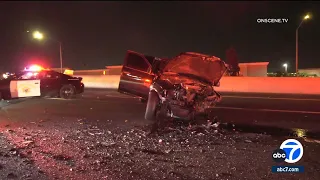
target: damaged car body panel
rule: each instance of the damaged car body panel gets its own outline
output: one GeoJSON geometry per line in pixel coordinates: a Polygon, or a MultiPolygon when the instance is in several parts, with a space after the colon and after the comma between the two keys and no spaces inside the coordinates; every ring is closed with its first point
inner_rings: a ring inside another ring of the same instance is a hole
{"type": "Polygon", "coordinates": [[[122,69],[118,90],[120,93],[124,93],[136,96],[146,100],[148,97],[149,92],[149,88],[157,72],[157,68],[161,63],[158,62],[162,60],[161,59],[151,56],[144,55],[133,51],[127,51],[127,52],[122,69]]]}
{"type": "MultiPolygon", "coordinates": [[[[134,92],[134,80],[126,79],[124,75],[128,69],[124,64],[118,91],[129,93],[147,99],[147,106],[145,114],[145,118],[149,120],[156,120],[158,116],[165,117],[169,117],[186,119],[190,120],[194,119],[195,115],[199,113],[203,113],[208,114],[210,109],[215,106],[215,104],[221,100],[221,95],[214,90],[214,86],[219,86],[219,82],[223,75],[227,69],[225,63],[216,57],[192,52],[185,52],[171,59],[165,59],[155,58],[145,72],[147,76],[143,76],[140,72],[140,84],[143,84],[143,79],[148,78],[152,80],[149,86],[143,86],[147,88],[143,90],[140,87],[139,92],[134,92]],[[127,89],[122,88],[126,82],[128,84],[127,89]]],[[[135,73],[130,71],[129,73],[135,73]]]]}
{"type": "Polygon", "coordinates": [[[226,67],[223,61],[220,60],[220,58],[212,56],[204,55],[204,54],[189,52],[185,52],[187,53],[182,53],[178,56],[169,61],[168,62],[165,66],[163,70],[163,72],[173,72],[179,74],[179,73],[184,74],[189,74],[198,79],[205,79],[208,83],[213,85],[216,86],[225,72],[226,71],[226,67]]]}

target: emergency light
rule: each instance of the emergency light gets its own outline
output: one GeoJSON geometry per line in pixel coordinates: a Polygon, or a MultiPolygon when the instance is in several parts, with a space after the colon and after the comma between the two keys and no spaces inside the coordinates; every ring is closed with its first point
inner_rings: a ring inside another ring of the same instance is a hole
{"type": "Polygon", "coordinates": [[[43,70],[44,70],[44,68],[38,65],[32,65],[27,68],[26,66],[25,71],[32,71],[37,72],[43,70]]]}

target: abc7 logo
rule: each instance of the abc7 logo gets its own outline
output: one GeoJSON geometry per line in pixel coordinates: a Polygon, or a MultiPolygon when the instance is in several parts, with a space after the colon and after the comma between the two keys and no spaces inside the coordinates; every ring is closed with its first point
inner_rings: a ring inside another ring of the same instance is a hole
{"type": "Polygon", "coordinates": [[[272,157],[275,162],[284,162],[287,156],[285,151],[282,149],[278,149],[276,150],[272,153],[272,157]]]}
{"type": "Polygon", "coordinates": [[[282,162],[284,161],[288,163],[295,163],[299,161],[302,158],[303,154],[303,147],[301,143],[297,140],[293,139],[287,139],[281,144],[280,148],[274,151],[272,155],[273,160],[277,162],[282,162]]]}

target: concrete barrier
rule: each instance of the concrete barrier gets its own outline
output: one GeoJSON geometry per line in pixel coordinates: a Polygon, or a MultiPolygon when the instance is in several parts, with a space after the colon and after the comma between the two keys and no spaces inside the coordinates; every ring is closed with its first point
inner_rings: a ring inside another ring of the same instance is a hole
{"type": "Polygon", "coordinates": [[[120,76],[118,75],[74,75],[77,77],[81,77],[83,78],[83,82],[85,86],[85,87],[90,88],[106,88],[117,89],[119,84],[120,78],[120,76]]]}
{"type": "MultiPolygon", "coordinates": [[[[288,77],[223,77],[220,82],[220,87],[216,87],[216,90],[222,92],[233,92],[256,93],[273,93],[296,94],[320,94],[320,78],[288,77]]],[[[120,79],[120,75],[76,75],[82,77],[86,88],[112,88],[117,89],[119,84],[120,79]]]]}
{"type": "Polygon", "coordinates": [[[320,78],[295,77],[223,77],[220,82],[221,86],[216,88],[217,91],[226,92],[235,92],[256,93],[268,93],[301,94],[320,94],[320,78]]]}

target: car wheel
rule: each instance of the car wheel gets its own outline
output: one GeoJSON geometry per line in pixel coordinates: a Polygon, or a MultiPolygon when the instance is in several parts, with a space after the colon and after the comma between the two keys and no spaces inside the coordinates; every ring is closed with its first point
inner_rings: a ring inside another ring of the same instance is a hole
{"type": "Polygon", "coordinates": [[[155,91],[151,91],[150,93],[149,91],[149,96],[148,98],[146,110],[145,114],[145,118],[146,120],[150,120],[154,121],[156,120],[157,112],[157,108],[160,102],[160,100],[157,93],[155,91]]]}
{"type": "Polygon", "coordinates": [[[0,101],[3,100],[9,100],[10,98],[7,94],[0,92],[0,101]]]}
{"type": "Polygon", "coordinates": [[[72,99],[70,98],[74,97],[75,93],[75,89],[73,85],[67,84],[69,85],[63,85],[60,90],[59,94],[60,98],[67,99],[72,99]]]}

